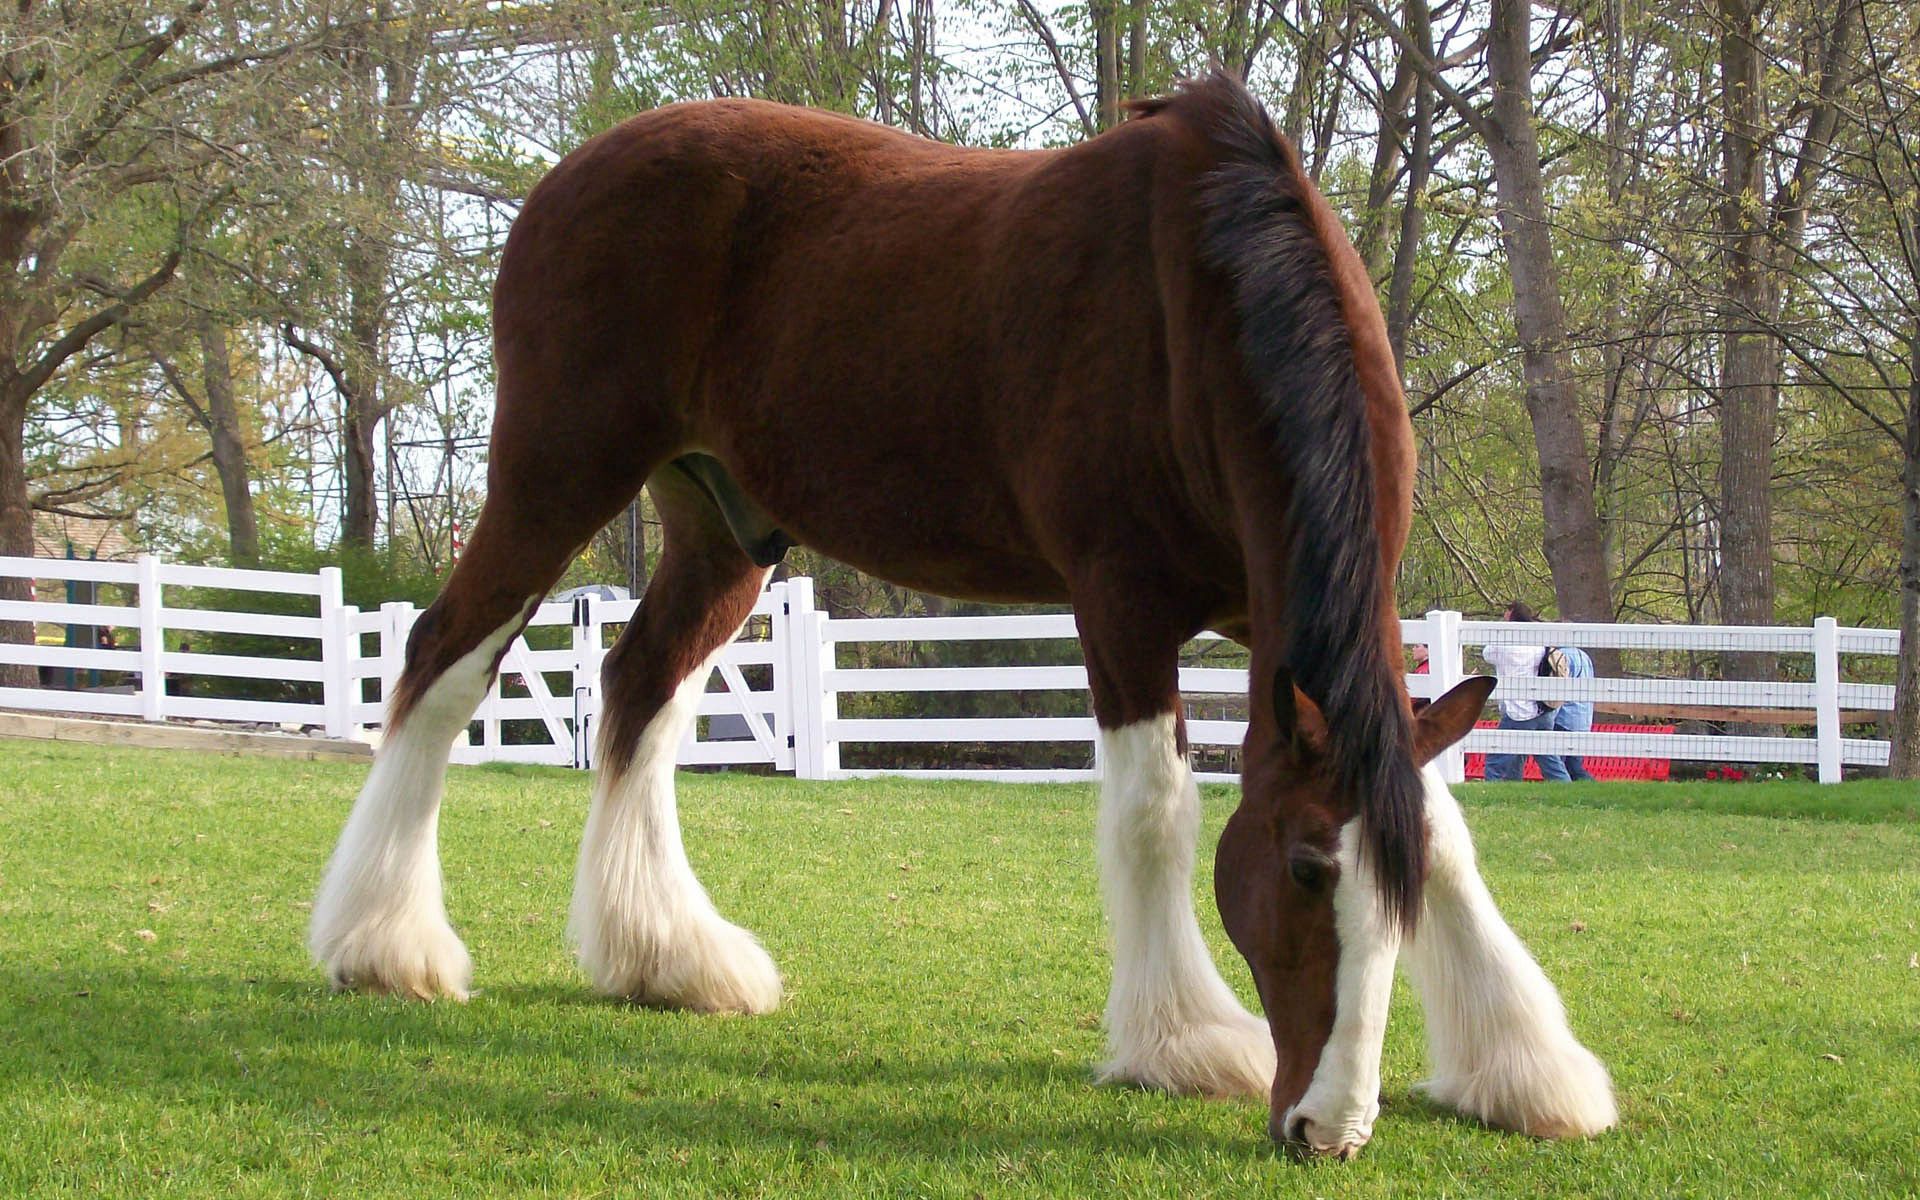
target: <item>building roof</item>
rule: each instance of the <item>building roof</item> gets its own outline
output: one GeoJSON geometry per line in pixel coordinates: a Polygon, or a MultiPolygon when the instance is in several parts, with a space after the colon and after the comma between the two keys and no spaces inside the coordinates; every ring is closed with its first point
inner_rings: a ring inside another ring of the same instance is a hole
{"type": "Polygon", "coordinates": [[[109,561],[127,561],[135,557],[139,550],[128,537],[122,522],[111,520],[36,511],[33,515],[34,557],[65,558],[70,545],[75,556],[83,559],[91,557],[109,561]]]}

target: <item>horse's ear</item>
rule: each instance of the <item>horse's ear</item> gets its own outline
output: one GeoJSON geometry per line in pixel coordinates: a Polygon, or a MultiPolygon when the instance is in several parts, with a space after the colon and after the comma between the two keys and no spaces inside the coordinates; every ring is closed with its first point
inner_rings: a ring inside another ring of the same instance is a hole
{"type": "Polygon", "coordinates": [[[1423,765],[1466,736],[1480,716],[1497,682],[1493,677],[1470,677],[1458,684],[1441,697],[1416,712],[1414,754],[1416,763],[1423,765]]]}
{"type": "Polygon", "coordinates": [[[1282,666],[1275,672],[1272,694],[1277,730],[1282,745],[1287,746],[1295,760],[1303,760],[1324,754],[1327,742],[1327,728],[1320,707],[1296,685],[1290,670],[1282,666]]]}

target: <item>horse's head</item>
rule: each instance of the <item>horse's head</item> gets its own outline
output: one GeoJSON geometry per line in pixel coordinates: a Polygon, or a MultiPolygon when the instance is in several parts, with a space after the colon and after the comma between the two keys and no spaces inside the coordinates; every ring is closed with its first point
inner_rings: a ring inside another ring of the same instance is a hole
{"type": "MultiPolygon", "coordinates": [[[[1378,1057],[1399,934],[1384,912],[1363,857],[1353,797],[1339,797],[1326,768],[1327,729],[1319,708],[1283,672],[1274,685],[1271,706],[1256,704],[1243,763],[1243,798],[1221,836],[1216,858],[1215,893],[1225,929],[1251,969],[1271,1029],[1278,1065],[1271,1092],[1270,1131],[1275,1139],[1314,1153],[1348,1157],[1367,1142],[1377,1110],[1378,1057]]],[[[1414,733],[1415,765],[1422,765],[1467,734],[1492,690],[1492,679],[1469,679],[1417,714],[1414,733]]]]}

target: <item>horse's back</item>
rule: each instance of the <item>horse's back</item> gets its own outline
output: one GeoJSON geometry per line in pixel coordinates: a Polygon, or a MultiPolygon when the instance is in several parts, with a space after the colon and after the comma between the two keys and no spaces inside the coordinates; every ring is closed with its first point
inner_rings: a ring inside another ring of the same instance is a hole
{"type": "Polygon", "coordinates": [[[1118,516],[1145,496],[1179,491],[1152,474],[1175,470],[1163,296],[1165,247],[1156,243],[1156,211],[1190,202],[1193,165],[1169,161],[1170,126],[1140,121],[1067,151],[1006,151],[953,147],[846,117],[751,100],[679,104],[636,116],[572,153],[533,190],[510,239],[495,302],[503,367],[520,353],[567,371],[598,370],[626,382],[680,442],[718,457],[747,493],[802,542],[896,578],[901,514],[951,545],[998,546],[1001,558],[982,581],[944,576],[936,563],[906,582],[949,592],[1027,596],[1062,591],[1056,564],[1095,531],[1128,527],[1118,516]]]}

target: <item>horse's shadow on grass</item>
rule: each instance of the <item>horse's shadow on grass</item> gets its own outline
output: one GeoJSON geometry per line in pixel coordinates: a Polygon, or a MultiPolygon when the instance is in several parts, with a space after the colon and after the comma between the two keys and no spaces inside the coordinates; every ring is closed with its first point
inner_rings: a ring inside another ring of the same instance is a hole
{"type": "Polygon", "coordinates": [[[39,1081],[127,1094],[167,1106],[242,1106],[288,1121],[309,1121],[320,1110],[334,1124],[363,1130],[424,1119],[466,1127],[478,1122],[527,1138],[555,1136],[669,1144],[697,1153],[749,1146],[854,1158],[977,1161],[981,1155],[1099,1154],[1135,1143],[1198,1153],[1272,1157],[1261,1105],[1235,1105],[1236,1127],[1223,1142],[1218,1121],[1178,1119],[1182,1107],[1208,1103],[1094,1086],[1086,1062],[967,1046],[953,1029],[928,1028],[922,1045],[861,1044],[859,1031],[810,1022],[802,1035],[778,1017],[747,1020],[650,1012],[556,985],[525,985],[495,989],[465,1007],[329,995],[319,980],[189,974],[150,970],[28,972],[0,967],[0,1020],[11,1026],[0,1078],[9,1089],[39,1081]]]}

